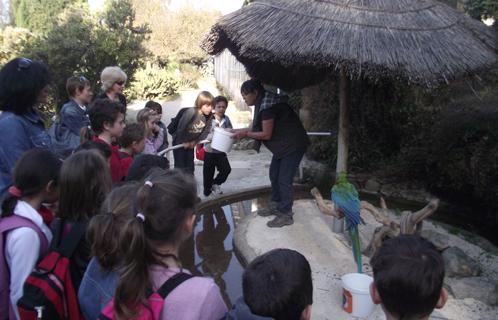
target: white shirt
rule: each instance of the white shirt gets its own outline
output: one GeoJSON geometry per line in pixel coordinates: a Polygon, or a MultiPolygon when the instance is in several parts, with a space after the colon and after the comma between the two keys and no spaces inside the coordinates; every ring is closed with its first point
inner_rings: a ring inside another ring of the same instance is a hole
{"type": "MultiPolygon", "coordinates": [[[[21,227],[11,231],[7,234],[5,246],[5,256],[10,272],[10,300],[18,320],[19,316],[17,309],[17,302],[22,296],[23,284],[33,269],[39,257],[39,252],[41,243],[38,235],[33,229],[26,227],[21,227]]],[[[43,220],[40,214],[32,207],[27,202],[19,200],[13,212],[17,215],[28,219],[38,226],[46,236],[49,244],[52,238],[52,234],[50,230],[43,220]]]]}

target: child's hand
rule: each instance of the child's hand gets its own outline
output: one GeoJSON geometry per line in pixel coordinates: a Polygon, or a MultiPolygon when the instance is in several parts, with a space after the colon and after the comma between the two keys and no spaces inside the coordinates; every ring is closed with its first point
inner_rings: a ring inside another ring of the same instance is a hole
{"type": "Polygon", "coordinates": [[[190,141],[192,142],[184,142],[183,145],[184,149],[191,149],[195,147],[196,143],[195,141],[190,141]]]}

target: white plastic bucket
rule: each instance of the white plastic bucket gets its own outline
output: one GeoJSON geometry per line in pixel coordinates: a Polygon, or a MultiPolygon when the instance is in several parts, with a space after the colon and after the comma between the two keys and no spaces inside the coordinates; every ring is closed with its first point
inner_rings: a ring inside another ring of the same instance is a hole
{"type": "Polygon", "coordinates": [[[343,298],[343,306],[344,311],[351,313],[353,317],[365,318],[369,316],[373,311],[375,307],[370,295],[370,285],[373,281],[373,278],[367,275],[358,273],[350,273],[342,276],[343,298]]]}
{"type": "Polygon", "coordinates": [[[216,150],[227,153],[231,150],[233,142],[233,134],[221,128],[215,126],[214,130],[213,139],[212,137],[211,147],[216,150]]]}

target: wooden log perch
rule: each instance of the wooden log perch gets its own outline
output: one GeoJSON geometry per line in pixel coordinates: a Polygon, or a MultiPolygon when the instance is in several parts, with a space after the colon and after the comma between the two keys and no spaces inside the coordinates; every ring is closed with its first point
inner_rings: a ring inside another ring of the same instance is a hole
{"type": "MultiPolygon", "coordinates": [[[[368,213],[372,215],[376,221],[383,225],[376,229],[368,246],[364,253],[370,256],[374,254],[386,239],[395,237],[401,234],[421,234],[423,224],[423,220],[432,215],[437,209],[439,205],[439,199],[433,199],[423,208],[415,212],[407,211],[402,212],[401,218],[399,222],[393,219],[385,200],[381,196],[380,201],[381,208],[377,208],[367,201],[361,201],[361,211],[363,214],[368,213]]],[[[334,205],[331,201],[325,201],[317,188],[312,188],[311,193],[316,201],[318,207],[322,213],[339,218],[343,218],[342,214],[335,210],[334,205]]]]}
{"type": "Polygon", "coordinates": [[[311,190],[311,193],[315,199],[316,202],[319,209],[323,214],[336,217],[336,218],[340,219],[344,217],[343,214],[340,213],[336,211],[332,202],[333,201],[327,201],[327,204],[324,200],[319,190],[315,187],[311,190]]]}

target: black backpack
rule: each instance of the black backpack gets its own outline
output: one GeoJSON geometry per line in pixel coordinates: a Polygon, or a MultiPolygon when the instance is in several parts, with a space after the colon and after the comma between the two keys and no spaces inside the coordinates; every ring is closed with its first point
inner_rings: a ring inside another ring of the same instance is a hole
{"type": "Polygon", "coordinates": [[[174,135],[176,132],[178,128],[179,121],[182,116],[188,108],[184,108],[180,109],[176,116],[172,118],[170,123],[167,127],[168,132],[170,135],[174,135]]]}

